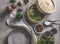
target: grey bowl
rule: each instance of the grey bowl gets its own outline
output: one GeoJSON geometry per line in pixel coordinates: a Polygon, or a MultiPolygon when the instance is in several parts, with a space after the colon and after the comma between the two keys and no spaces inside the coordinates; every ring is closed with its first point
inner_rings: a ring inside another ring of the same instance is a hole
{"type": "Polygon", "coordinates": [[[31,44],[31,36],[26,30],[27,28],[20,26],[22,27],[15,27],[13,31],[11,32],[10,33],[8,37],[8,44],[31,44]]]}

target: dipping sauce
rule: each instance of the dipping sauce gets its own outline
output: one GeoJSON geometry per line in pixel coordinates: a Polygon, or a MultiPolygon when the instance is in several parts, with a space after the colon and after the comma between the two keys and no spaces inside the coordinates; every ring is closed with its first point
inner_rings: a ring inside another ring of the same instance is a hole
{"type": "Polygon", "coordinates": [[[46,31],[43,35],[44,38],[51,38],[52,36],[52,34],[48,31],[46,31]]]}
{"type": "Polygon", "coordinates": [[[53,34],[56,34],[57,33],[57,29],[55,28],[54,28],[49,31],[53,34]]]}
{"type": "Polygon", "coordinates": [[[43,30],[43,26],[39,24],[38,26],[37,24],[35,28],[36,32],[41,32],[43,30]]]}

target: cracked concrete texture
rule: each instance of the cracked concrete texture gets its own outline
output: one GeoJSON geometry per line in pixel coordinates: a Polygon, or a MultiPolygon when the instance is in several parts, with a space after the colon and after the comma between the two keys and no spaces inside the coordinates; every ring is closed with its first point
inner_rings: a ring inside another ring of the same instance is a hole
{"type": "MultiPolygon", "coordinates": [[[[6,14],[0,14],[0,40],[0,44],[5,44],[5,40],[9,33],[10,32],[14,29],[9,28],[5,23],[8,15],[6,14]]],[[[56,19],[60,20],[60,0],[54,0],[56,5],[56,7],[55,12],[50,15],[49,15],[47,19],[54,20],[58,20],[56,19]]],[[[9,5],[9,3],[10,5],[9,0],[0,0],[0,13],[5,9],[5,7],[9,5]]],[[[59,28],[60,26],[58,26],[54,25],[54,27],[58,29],[58,34],[55,36],[56,40],[55,44],[60,44],[60,39],[59,35],[60,37],[60,32],[59,28]]],[[[32,1],[33,0],[31,0],[31,1],[32,1]]]]}

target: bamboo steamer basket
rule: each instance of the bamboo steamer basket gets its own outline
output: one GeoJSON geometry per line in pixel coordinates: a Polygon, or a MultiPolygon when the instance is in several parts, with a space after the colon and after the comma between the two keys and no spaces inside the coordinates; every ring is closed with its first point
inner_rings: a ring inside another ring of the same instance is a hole
{"type": "Polygon", "coordinates": [[[53,0],[38,0],[37,5],[37,7],[41,13],[45,14],[48,13],[53,13],[55,10],[55,4],[53,0]]]}
{"type": "MultiPolygon", "coordinates": [[[[45,21],[45,20],[47,17],[47,15],[45,15],[43,19],[41,21],[37,21],[33,20],[29,17],[29,15],[25,15],[27,16],[26,18],[32,23],[37,23],[45,21]]],[[[34,2],[32,5],[31,4],[27,10],[27,14],[28,14],[28,12],[31,6],[32,6],[36,4],[34,2]]],[[[36,6],[36,7],[37,7],[38,6],[36,6]]],[[[40,11],[40,13],[41,13],[41,12],[40,11]]]]}

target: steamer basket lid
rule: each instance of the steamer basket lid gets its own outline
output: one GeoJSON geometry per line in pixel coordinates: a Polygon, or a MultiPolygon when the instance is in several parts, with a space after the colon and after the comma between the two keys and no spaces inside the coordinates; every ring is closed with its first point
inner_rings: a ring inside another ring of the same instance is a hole
{"type": "Polygon", "coordinates": [[[54,12],[55,6],[55,5],[53,0],[38,0],[38,3],[39,7],[42,11],[46,13],[50,13],[54,12]]]}

